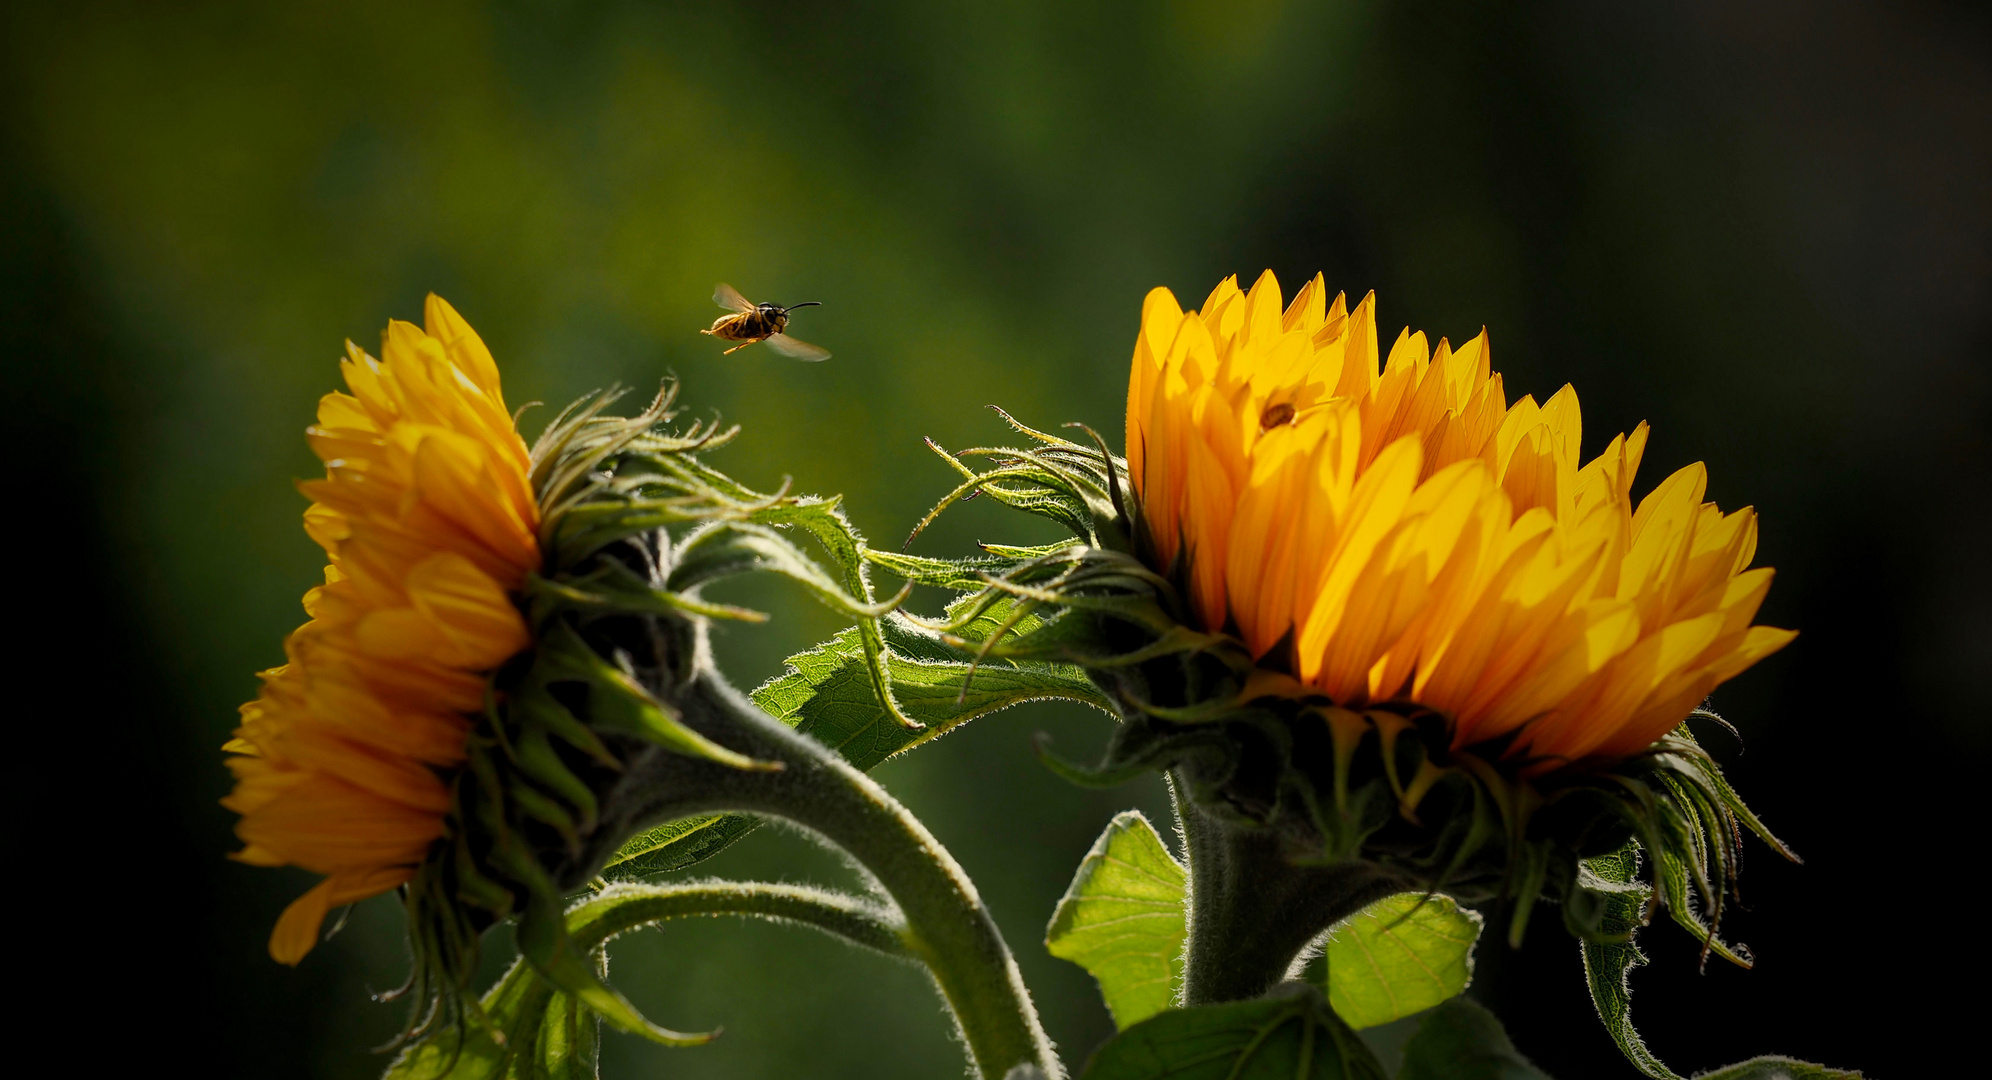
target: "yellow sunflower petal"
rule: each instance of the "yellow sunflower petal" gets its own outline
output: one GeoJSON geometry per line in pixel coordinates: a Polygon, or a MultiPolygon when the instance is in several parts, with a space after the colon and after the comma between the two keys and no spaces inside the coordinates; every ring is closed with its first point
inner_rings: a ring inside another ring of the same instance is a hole
{"type": "Polygon", "coordinates": [[[314,503],[305,513],[306,530],[329,554],[325,583],[306,594],[307,621],[285,644],[291,663],[270,671],[228,749],[237,784],[223,804],[242,815],[236,831],[246,845],[236,858],[260,865],[295,864],[329,876],[284,912],[271,941],[272,956],[292,964],[310,950],[327,909],[404,883],[441,833],[450,798],[444,772],[463,760],[470,714],[481,707],[490,673],[530,643],[523,618],[507,593],[538,567],[538,511],[532,496],[529,455],[504,406],[497,367],[483,341],[453,307],[431,295],[422,328],[400,321],[389,323],[379,360],[350,344],[340,366],[349,392],[325,395],[307,439],[326,465],[326,477],[298,485],[314,503]]]}
{"type": "Polygon", "coordinates": [[[1548,761],[1636,752],[1679,721],[1701,696],[1789,640],[1789,632],[1750,625],[1772,579],[1769,569],[1751,570],[1759,524],[1750,508],[1726,514],[1704,500],[1708,474],[1698,463],[1675,472],[1636,504],[1630,497],[1650,433],[1643,423],[1583,462],[1581,408],[1574,387],[1509,404],[1484,330],[1457,349],[1406,328],[1379,368],[1374,294],[1351,309],[1316,276],[1287,304],[1269,271],[1243,291],[1234,277],[1220,282],[1198,310],[1185,313],[1165,289],[1149,293],[1129,378],[1129,469],[1163,570],[1177,564],[1206,628],[1234,627],[1255,657],[1288,639],[1301,682],[1348,708],[1389,701],[1427,706],[1452,716],[1456,746],[1517,731],[1516,750],[1548,761]]]}
{"type": "Polygon", "coordinates": [[[314,946],[325,917],[332,905],[333,882],[329,877],[288,905],[276,925],[269,942],[269,954],[279,963],[295,967],[314,946]]]}

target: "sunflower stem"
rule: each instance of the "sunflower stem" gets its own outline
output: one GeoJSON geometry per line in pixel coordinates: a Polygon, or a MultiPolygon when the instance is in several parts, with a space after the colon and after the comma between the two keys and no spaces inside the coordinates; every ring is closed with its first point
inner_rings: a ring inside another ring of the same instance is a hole
{"type": "Polygon", "coordinates": [[[903,953],[925,964],[947,1003],[980,1077],[999,1080],[1017,1065],[1033,1065],[1054,1079],[1064,1074],[1039,1021],[1013,957],[968,876],[923,825],[883,789],[828,748],[761,712],[702,660],[694,677],[670,696],[687,724],[706,736],[756,760],[781,763],[779,771],[749,771],[656,748],[638,754],[603,799],[602,822],[583,858],[562,869],[563,886],[586,882],[622,838],[656,822],[722,812],[743,812],[786,819],[815,833],[852,856],[873,876],[904,918],[897,932],[903,953]]]}
{"type": "Polygon", "coordinates": [[[1257,999],[1282,981],[1301,950],[1322,931],[1383,897],[1417,887],[1399,873],[1366,861],[1352,859],[1325,865],[1295,865],[1276,830],[1222,819],[1200,807],[1185,794],[1191,781],[1179,772],[1170,774],[1170,788],[1187,858],[1191,883],[1182,1003],[1193,1006],[1257,999]]]}
{"type": "Polygon", "coordinates": [[[774,883],[721,881],[674,885],[614,884],[567,911],[570,932],[579,947],[590,950],[611,938],[634,929],[670,919],[736,915],[809,926],[862,947],[899,959],[913,959],[906,950],[905,927],[897,912],[871,900],[808,887],[774,883]]]}

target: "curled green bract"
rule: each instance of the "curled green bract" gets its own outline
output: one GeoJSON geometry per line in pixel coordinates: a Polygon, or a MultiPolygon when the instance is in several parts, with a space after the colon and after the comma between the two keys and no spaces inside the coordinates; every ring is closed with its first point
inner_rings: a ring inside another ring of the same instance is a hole
{"type": "Polygon", "coordinates": [[[711,422],[671,432],[675,383],[632,418],[607,415],[614,390],[584,399],[555,417],[532,449],[531,463],[545,563],[516,598],[526,616],[532,644],[495,674],[453,786],[445,834],[407,887],[415,968],[402,992],[415,1004],[400,1041],[417,1041],[437,1030],[486,1025],[469,985],[485,927],[516,918],[521,955],[556,991],[623,1030],[674,1046],[707,1040],[651,1024],[600,979],[589,948],[573,941],[563,917],[564,897],[583,887],[642,826],[616,805],[631,766],[658,751],[754,773],[785,767],[729,748],[724,737],[686,722],[684,696],[716,676],[702,643],[705,619],[760,619],[759,614],[702,599],[703,586],[741,573],[770,571],[803,584],[813,596],[854,619],[869,691],[898,725],[914,729],[893,695],[878,619],[897,602],[873,598],[861,553],[864,543],[832,500],[752,491],[706,464],[700,457],[738,434],[711,422]],[[823,547],[839,570],[828,571],[796,545],[800,535],[823,547]]]}

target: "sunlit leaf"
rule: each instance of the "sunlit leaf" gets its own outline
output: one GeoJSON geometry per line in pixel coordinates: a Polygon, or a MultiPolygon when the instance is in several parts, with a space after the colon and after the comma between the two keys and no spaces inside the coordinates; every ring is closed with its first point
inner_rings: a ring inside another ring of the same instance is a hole
{"type": "Polygon", "coordinates": [[[1046,944],[1051,954],[1077,963],[1094,976],[1118,1028],[1124,1030],[1170,1006],[1183,969],[1185,871],[1168,852],[1153,827],[1139,811],[1127,811],[1117,815],[1093,845],[1055,911],[1047,931],[1046,944]]]}
{"type": "Polygon", "coordinates": [[[1481,916],[1461,909],[1447,896],[1406,893],[1384,898],[1331,928],[1326,947],[1328,997],[1336,1013],[1357,1029],[1372,1027],[1427,1009],[1461,993],[1471,980],[1472,950],[1481,930],[1481,916]]]}

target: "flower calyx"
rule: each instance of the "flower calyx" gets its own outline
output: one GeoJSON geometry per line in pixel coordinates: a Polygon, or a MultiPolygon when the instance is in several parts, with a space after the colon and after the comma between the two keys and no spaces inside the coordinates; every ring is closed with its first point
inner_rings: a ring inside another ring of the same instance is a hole
{"type": "Polygon", "coordinates": [[[853,558],[842,575],[827,571],[791,541],[792,530],[819,537],[832,552],[861,547],[833,500],[754,492],[705,464],[697,454],[729,441],[737,431],[708,423],[671,433],[673,383],[635,417],[606,416],[614,390],[577,403],[553,421],[534,447],[532,477],[541,507],[544,567],[528,577],[516,598],[531,631],[531,645],[495,673],[452,786],[446,831],[407,887],[416,966],[406,992],[416,1004],[403,1040],[419,1039],[438,1027],[482,1020],[470,986],[483,929],[516,918],[519,950],[542,977],[618,1028],[668,1045],[691,1045],[711,1038],[652,1025],[600,978],[598,960],[568,934],[566,897],[587,888],[623,841],[647,825],[645,795],[623,781],[651,755],[664,753],[749,772],[777,772],[785,766],[728,748],[726,736],[686,722],[685,702],[716,679],[705,640],[709,619],[763,620],[762,614],[703,599],[703,586],[746,571],[775,571],[800,581],[825,601],[859,618],[876,638],[876,619],[894,602],[876,603],[853,558]]]}

